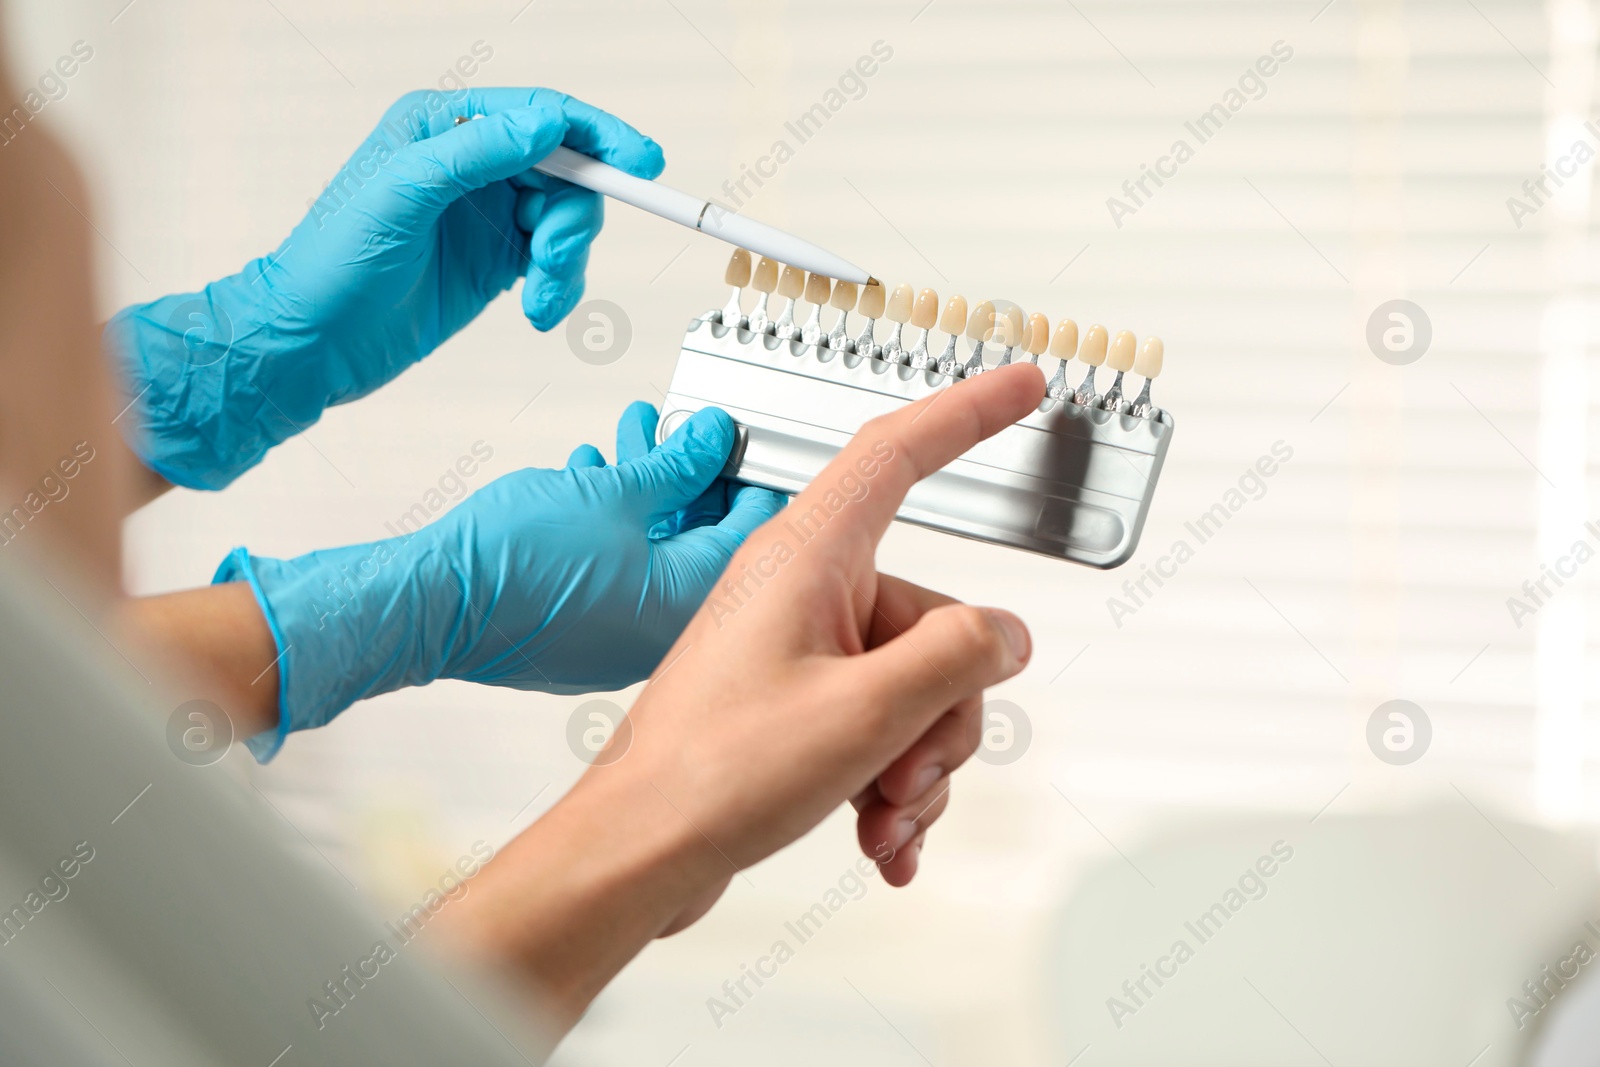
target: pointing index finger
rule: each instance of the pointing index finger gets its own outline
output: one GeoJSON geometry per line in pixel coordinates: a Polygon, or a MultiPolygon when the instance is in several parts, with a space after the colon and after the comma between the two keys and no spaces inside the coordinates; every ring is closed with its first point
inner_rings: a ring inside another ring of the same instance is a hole
{"type": "Polygon", "coordinates": [[[824,542],[837,538],[866,536],[876,545],[913,485],[1036,408],[1045,395],[1045,380],[1040,369],[1024,362],[993,369],[977,378],[961,381],[894,412],[869,421],[790,505],[803,515],[843,482],[873,470],[870,492],[853,500],[818,535],[824,542]]]}

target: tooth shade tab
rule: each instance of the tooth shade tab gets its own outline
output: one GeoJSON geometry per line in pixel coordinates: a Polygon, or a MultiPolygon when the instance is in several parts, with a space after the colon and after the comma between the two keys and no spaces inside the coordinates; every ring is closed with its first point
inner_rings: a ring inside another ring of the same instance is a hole
{"type": "Polygon", "coordinates": [[[759,292],[769,294],[776,292],[778,288],[779,272],[780,265],[774,260],[763,256],[757,263],[753,271],[750,285],[759,292]]]}
{"type": "Polygon", "coordinates": [[[880,318],[884,314],[886,298],[885,289],[881,283],[867,285],[861,293],[857,309],[858,313],[870,319],[880,318]]]}
{"type": "Polygon", "coordinates": [[[987,341],[993,334],[995,319],[995,308],[992,302],[985,300],[974,307],[966,327],[966,336],[977,343],[987,341]]]}
{"type": "Polygon", "coordinates": [[[1105,327],[1095,323],[1089,327],[1085,333],[1078,351],[1078,358],[1089,367],[1098,367],[1107,360],[1108,333],[1105,327]]]}
{"type": "Polygon", "coordinates": [[[725,284],[742,288],[750,283],[753,267],[750,253],[744,249],[736,249],[730,258],[725,273],[725,284]]]}
{"type": "Polygon", "coordinates": [[[1047,317],[1040,313],[1034,313],[1029,317],[1025,348],[1027,352],[1036,357],[1045,353],[1050,339],[1049,323],[1047,317]]]}
{"type": "Polygon", "coordinates": [[[953,336],[961,334],[965,327],[967,319],[968,305],[964,296],[954,295],[946,303],[938,323],[938,329],[953,336]]]}
{"type": "Polygon", "coordinates": [[[900,284],[895,287],[887,299],[883,315],[890,321],[903,324],[909,321],[911,317],[913,300],[913,292],[912,287],[906,284],[900,284]]]}
{"type": "Polygon", "coordinates": [[[839,281],[834,285],[829,305],[845,313],[855,308],[858,295],[858,287],[856,283],[845,281],[839,281]]]}
{"type": "Polygon", "coordinates": [[[933,289],[924,288],[917,295],[910,318],[911,325],[924,330],[935,328],[939,312],[939,301],[937,293],[933,289]]]}
{"type": "Polygon", "coordinates": [[[1024,345],[1026,341],[1026,321],[1022,308],[1009,304],[997,314],[995,339],[1006,348],[1024,345]]]}
{"type": "Polygon", "coordinates": [[[1050,344],[1049,354],[1063,361],[1071,360],[1078,347],[1079,333],[1077,323],[1071,319],[1062,319],[1057,325],[1050,344]]]}
{"type": "Polygon", "coordinates": [[[794,300],[802,296],[805,286],[805,273],[795,267],[784,266],[778,284],[778,295],[794,300]]]}
{"type": "Polygon", "coordinates": [[[1161,374],[1164,358],[1164,344],[1161,338],[1153,336],[1146,339],[1138,354],[1134,367],[1135,372],[1148,379],[1153,379],[1161,374]]]}
{"type": "Polygon", "coordinates": [[[805,284],[804,295],[805,300],[819,307],[828,303],[831,294],[830,287],[830,280],[826,277],[813,273],[808,275],[805,284]]]}
{"type": "Polygon", "coordinates": [[[1134,366],[1137,343],[1136,337],[1131,331],[1123,330],[1118,333],[1111,342],[1106,364],[1110,369],[1123,373],[1132,370],[1134,366]]]}

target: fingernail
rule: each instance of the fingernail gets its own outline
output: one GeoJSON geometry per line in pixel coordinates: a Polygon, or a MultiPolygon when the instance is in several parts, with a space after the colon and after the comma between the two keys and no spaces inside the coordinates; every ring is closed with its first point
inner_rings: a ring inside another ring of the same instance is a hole
{"type": "Polygon", "coordinates": [[[917,831],[917,825],[914,819],[902,819],[897,822],[889,838],[890,849],[898,850],[904,847],[915,835],[917,831]]]}
{"type": "Polygon", "coordinates": [[[913,797],[921,797],[942,775],[942,770],[937,764],[925,768],[917,774],[913,786],[913,797]]]}
{"type": "Polygon", "coordinates": [[[1031,638],[1026,627],[1018,617],[1008,612],[990,609],[988,613],[991,620],[1000,632],[1013,656],[1019,663],[1027,661],[1031,652],[1031,638]]]}

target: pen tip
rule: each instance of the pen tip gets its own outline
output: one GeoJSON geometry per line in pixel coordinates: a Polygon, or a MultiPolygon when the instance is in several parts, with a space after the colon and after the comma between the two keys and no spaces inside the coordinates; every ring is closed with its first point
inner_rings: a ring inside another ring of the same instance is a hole
{"type": "Polygon", "coordinates": [[[876,286],[880,286],[883,284],[877,279],[869,275],[865,285],[869,287],[876,286]]]}

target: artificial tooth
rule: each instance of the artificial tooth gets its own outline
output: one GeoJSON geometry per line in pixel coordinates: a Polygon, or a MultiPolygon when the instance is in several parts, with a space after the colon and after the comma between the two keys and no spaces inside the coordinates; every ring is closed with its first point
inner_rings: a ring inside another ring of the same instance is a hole
{"type": "Polygon", "coordinates": [[[910,354],[909,363],[914,368],[923,369],[930,365],[932,358],[929,352],[928,343],[932,331],[938,320],[940,308],[938,294],[933,290],[925,287],[917,296],[911,316],[911,325],[922,330],[922,334],[915,347],[910,354]]]}
{"type": "Polygon", "coordinates": [[[971,354],[962,371],[963,377],[972,377],[985,371],[983,360],[983,347],[985,342],[993,337],[995,329],[996,311],[993,302],[985,300],[974,307],[966,327],[966,335],[973,343],[971,354]]]}
{"type": "Polygon", "coordinates": [[[1164,360],[1164,345],[1160,337],[1148,337],[1140,350],[1134,364],[1134,370],[1145,378],[1143,389],[1131,409],[1131,413],[1142,418],[1159,418],[1161,409],[1155,408],[1150,398],[1152,381],[1160,374],[1164,360]]]}
{"type": "Polygon", "coordinates": [[[1030,355],[1030,362],[1037,366],[1040,356],[1045,353],[1050,339],[1050,333],[1048,320],[1046,316],[1036,312],[1031,315],[1028,320],[1026,350],[1030,355]]]}
{"type": "Polygon", "coordinates": [[[856,305],[858,294],[858,287],[855,282],[839,281],[834,285],[829,304],[840,312],[833,329],[827,339],[828,346],[837,351],[848,351],[851,344],[847,331],[847,315],[856,305]]]}
{"type": "Polygon", "coordinates": [[[895,324],[890,336],[883,346],[880,358],[886,362],[895,363],[902,362],[903,348],[903,332],[905,325],[910,319],[913,307],[913,289],[907,284],[901,284],[896,286],[887,298],[884,313],[884,317],[895,324]]]}
{"type": "Polygon", "coordinates": [[[1123,397],[1122,385],[1124,374],[1134,368],[1137,341],[1132,331],[1122,330],[1111,340],[1106,365],[1117,373],[1111,388],[1100,402],[1101,406],[1107,411],[1120,412],[1126,409],[1126,402],[1123,397]]]}
{"type": "Polygon", "coordinates": [[[875,320],[885,312],[886,296],[883,284],[874,280],[863,287],[856,310],[865,317],[867,321],[861,333],[855,341],[854,348],[857,354],[877,358],[880,351],[874,340],[875,320]]]}
{"type": "Polygon", "coordinates": [[[792,340],[798,336],[799,330],[793,320],[799,299],[803,295],[805,286],[805,272],[792,266],[784,266],[780,276],[777,290],[780,295],[787,298],[788,302],[774,327],[774,334],[781,339],[792,340]]]}
{"type": "Polygon", "coordinates": [[[1066,383],[1066,365],[1073,357],[1078,347],[1078,327],[1073,319],[1063,319],[1058,323],[1050,342],[1049,353],[1059,360],[1058,370],[1047,386],[1047,395],[1055,400],[1070,395],[1070,389],[1066,383]]]}
{"type": "Polygon", "coordinates": [[[950,298],[945,305],[938,322],[938,328],[949,335],[948,342],[935,367],[942,375],[955,376],[960,365],[957,356],[957,343],[966,325],[968,306],[965,296],[957,295],[950,298]]]}
{"type": "Polygon", "coordinates": [[[768,314],[769,301],[772,294],[776,292],[778,287],[780,265],[773,259],[764,256],[759,259],[753,271],[750,285],[760,294],[756,304],[748,319],[747,327],[752,333],[765,333],[771,324],[768,314]]]}
{"type": "Polygon", "coordinates": [[[741,328],[748,324],[740,306],[742,289],[750,283],[752,272],[752,261],[750,253],[744,249],[736,249],[730,258],[725,273],[725,283],[732,286],[732,292],[728,305],[715,315],[724,326],[732,328],[741,328]]]}
{"type": "Polygon", "coordinates": [[[1074,402],[1084,406],[1092,405],[1096,401],[1095,384],[1095,369],[1104,363],[1107,357],[1108,333],[1104,326],[1094,323],[1086,330],[1077,354],[1080,361],[1088,367],[1086,376],[1074,394],[1074,402]]]}
{"type": "Polygon", "coordinates": [[[998,313],[996,321],[997,330],[996,335],[1000,343],[1004,345],[1004,350],[997,366],[1009,365],[1012,361],[1014,350],[1019,347],[1026,349],[1028,324],[1021,308],[1009,303],[1004,310],[998,313]]]}
{"type": "Polygon", "coordinates": [[[828,303],[831,294],[830,279],[812,272],[807,276],[804,292],[804,299],[813,305],[811,313],[800,333],[800,338],[803,343],[815,346],[821,338],[821,317],[822,307],[828,303]]]}

